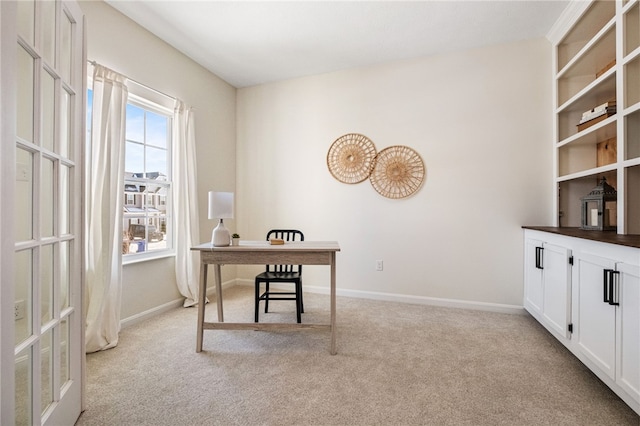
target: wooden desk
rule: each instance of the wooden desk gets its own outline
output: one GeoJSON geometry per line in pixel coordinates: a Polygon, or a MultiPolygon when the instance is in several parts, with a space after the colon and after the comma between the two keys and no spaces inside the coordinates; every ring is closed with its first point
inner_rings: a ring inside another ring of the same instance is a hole
{"type": "Polygon", "coordinates": [[[203,341],[203,329],[228,329],[261,330],[309,328],[319,329],[330,329],[331,333],[330,346],[330,354],[336,355],[336,254],[340,249],[337,242],[316,242],[312,241],[288,242],[283,245],[271,245],[266,241],[241,241],[239,246],[213,247],[211,243],[203,243],[190,249],[200,251],[201,259],[196,352],[201,352],[203,341]],[[275,264],[330,265],[331,269],[330,298],[330,324],[280,323],[224,323],[221,277],[221,264],[275,264]],[[218,322],[208,322],[204,321],[206,294],[207,272],[209,264],[215,265],[215,276],[218,322]]]}

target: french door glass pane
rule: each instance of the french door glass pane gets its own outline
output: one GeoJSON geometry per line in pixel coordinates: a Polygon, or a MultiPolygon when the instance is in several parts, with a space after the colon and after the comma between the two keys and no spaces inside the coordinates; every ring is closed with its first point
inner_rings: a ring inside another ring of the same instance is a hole
{"type": "Polygon", "coordinates": [[[63,81],[69,83],[71,78],[71,66],[72,56],[71,52],[72,46],[72,23],[64,12],[62,15],[61,26],[60,53],[60,63],[58,68],[61,74],[63,81]]]}
{"type": "Polygon", "coordinates": [[[40,299],[41,325],[48,323],[53,318],[52,307],[54,276],[54,249],[52,244],[50,244],[41,246],[40,258],[41,256],[40,281],[40,299]]]}
{"type": "Polygon", "coordinates": [[[23,0],[17,2],[18,34],[30,45],[34,45],[35,0],[23,0]]]}
{"type": "Polygon", "coordinates": [[[54,127],[55,89],[55,79],[47,72],[42,71],[42,76],[42,133],[41,138],[43,147],[49,150],[53,151],[54,147],[54,127]]]}
{"type": "Polygon", "coordinates": [[[32,335],[32,318],[31,314],[32,298],[33,272],[32,264],[33,258],[33,250],[24,250],[15,253],[14,262],[15,260],[15,280],[14,287],[15,297],[14,304],[18,307],[19,318],[15,320],[15,344],[18,345],[32,335]]]}
{"type": "Polygon", "coordinates": [[[54,58],[55,56],[55,42],[56,38],[55,35],[56,13],[56,2],[50,1],[42,1],[38,3],[41,8],[41,41],[42,53],[45,60],[53,67],[55,66],[54,58]]]}
{"type": "Polygon", "coordinates": [[[53,401],[53,355],[54,349],[52,345],[52,328],[43,333],[40,339],[40,373],[41,379],[40,383],[41,401],[41,410],[43,414],[53,401]]]}
{"type": "Polygon", "coordinates": [[[40,206],[41,222],[41,236],[46,237],[53,236],[54,228],[54,162],[50,159],[42,156],[41,167],[40,206]]]}
{"type": "Polygon", "coordinates": [[[59,345],[60,349],[60,386],[63,387],[65,383],[69,381],[70,377],[69,370],[69,325],[70,327],[69,317],[64,317],[61,321],[59,328],[60,332],[60,341],[59,345]]]}
{"type": "Polygon", "coordinates": [[[33,154],[26,150],[17,147],[16,152],[16,169],[15,208],[15,225],[16,241],[25,241],[33,239],[33,154]]]}
{"type": "Polygon", "coordinates": [[[70,168],[61,164],[60,167],[60,186],[59,211],[58,211],[60,219],[59,226],[60,224],[60,235],[64,235],[70,233],[70,218],[69,214],[70,204],[70,183],[69,179],[70,173],[70,168]]]}
{"type": "Polygon", "coordinates": [[[71,109],[70,111],[72,97],[66,90],[62,90],[62,94],[59,125],[60,127],[60,134],[59,147],[57,151],[60,155],[66,158],[70,157],[69,147],[71,146],[70,139],[71,136],[70,127],[71,109]]]}
{"type": "Polygon", "coordinates": [[[18,137],[33,143],[34,103],[34,59],[26,50],[19,45],[18,48],[18,62],[17,85],[17,112],[16,129],[18,137]]]}
{"type": "Polygon", "coordinates": [[[71,253],[70,248],[71,242],[65,241],[60,243],[60,260],[59,264],[60,268],[60,312],[69,306],[70,278],[70,273],[71,269],[70,258],[71,253]]]}
{"type": "Polygon", "coordinates": [[[15,415],[16,425],[29,425],[33,424],[33,418],[31,409],[32,391],[32,386],[31,386],[33,374],[32,367],[32,346],[29,346],[16,355],[15,370],[15,415]]]}

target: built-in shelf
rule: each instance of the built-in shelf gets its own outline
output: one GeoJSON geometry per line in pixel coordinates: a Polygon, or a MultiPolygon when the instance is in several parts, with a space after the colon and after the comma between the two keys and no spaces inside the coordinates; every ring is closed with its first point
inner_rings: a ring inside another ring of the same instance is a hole
{"type": "Polygon", "coordinates": [[[554,78],[555,84],[554,128],[555,170],[554,179],[558,226],[575,228],[581,226],[581,198],[589,193],[603,176],[618,191],[617,212],[619,234],[640,233],[640,186],[640,0],[622,1],[596,0],[578,4],[571,11],[573,19],[568,14],[562,22],[566,25],[555,32],[554,78]],[[584,113],[608,102],[611,110],[588,125],[580,125],[584,113]]]}

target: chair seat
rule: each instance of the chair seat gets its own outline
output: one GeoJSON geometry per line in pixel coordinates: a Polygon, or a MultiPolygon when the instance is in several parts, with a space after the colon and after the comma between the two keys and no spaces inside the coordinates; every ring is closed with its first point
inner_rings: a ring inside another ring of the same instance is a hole
{"type": "Polygon", "coordinates": [[[260,281],[268,280],[271,281],[275,280],[282,281],[296,281],[301,278],[301,274],[294,272],[264,272],[257,275],[256,279],[260,281]]]}

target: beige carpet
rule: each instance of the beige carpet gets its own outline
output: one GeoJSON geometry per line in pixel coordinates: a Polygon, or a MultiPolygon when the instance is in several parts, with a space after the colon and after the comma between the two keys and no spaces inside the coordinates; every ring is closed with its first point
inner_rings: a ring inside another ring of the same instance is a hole
{"type": "MultiPolygon", "coordinates": [[[[195,353],[197,309],[180,308],[123,330],[117,348],[87,356],[87,409],[81,416],[77,425],[492,425],[639,425],[639,417],[530,316],[504,314],[338,297],[337,356],[329,355],[329,332],[318,330],[288,331],[284,332],[205,330],[203,352],[195,353]]],[[[225,291],[225,321],[253,321],[252,287],[235,287],[225,291]]],[[[328,322],[329,296],[306,293],[303,322],[328,322]]],[[[277,313],[261,314],[261,321],[296,321],[292,302],[272,302],[277,313]]],[[[215,302],[207,305],[207,320],[215,320],[215,302]]]]}

